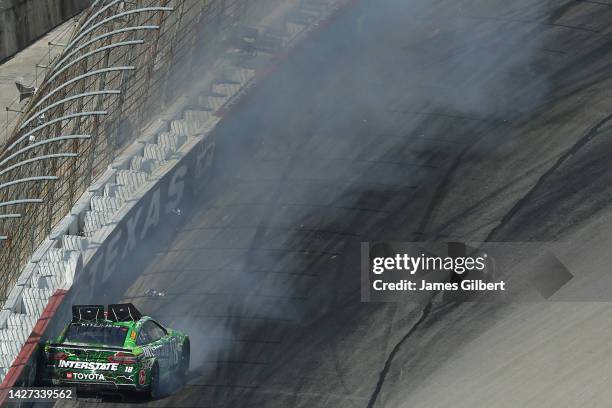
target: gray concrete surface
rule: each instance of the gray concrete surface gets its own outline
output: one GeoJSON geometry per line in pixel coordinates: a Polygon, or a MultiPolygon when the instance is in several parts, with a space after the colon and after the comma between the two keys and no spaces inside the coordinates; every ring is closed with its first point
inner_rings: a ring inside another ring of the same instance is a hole
{"type": "Polygon", "coordinates": [[[49,42],[56,44],[65,44],[70,36],[74,25],[73,21],[69,20],[55,28],[23,50],[0,64],[0,145],[3,145],[14,126],[14,122],[19,114],[17,111],[22,110],[28,100],[19,103],[19,95],[15,86],[17,80],[29,86],[37,86],[45,75],[45,66],[49,65],[49,60],[60,54],[63,47],[55,46],[49,46],[49,42]],[[6,111],[6,107],[10,107],[11,111],[6,111]]]}
{"type": "MultiPolygon", "coordinates": [[[[123,298],[170,325],[190,332],[194,349],[189,382],[174,395],[143,405],[183,407],[524,407],[604,407],[609,405],[610,328],[608,304],[584,303],[436,304],[360,304],[359,247],[360,241],[441,239],[546,241],[567,240],[576,248],[562,259],[575,272],[592,278],[561,290],[581,290],[584,296],[606,288],[610,210],[609,124],[612,7],[602,3],[580,2],[470,0],[416,1],[383,0],[376,2],[361,1],[301,50],[255,92],[251,101],[226,120],[219,131],[215,173],[206,194],[193,200],[180,216],[166,220],[167,228],[145,242],[130,264],[121,266],[115,288],[101,288],[97,302],[112,301],[102,295],[127,286],[123,298]],[[144,292],[151,288],[167,291],[165,297],[148,298],[144,292]]],[[[81,401],[57,406],[91,406],[95,403],[81,401]]]]}
{"type": "Polygon", "coordinates": [[[0,0],[0,61],[5,60],[31,44],[36,40],[83,10],[91,4],[92,0],[0,0]]]}

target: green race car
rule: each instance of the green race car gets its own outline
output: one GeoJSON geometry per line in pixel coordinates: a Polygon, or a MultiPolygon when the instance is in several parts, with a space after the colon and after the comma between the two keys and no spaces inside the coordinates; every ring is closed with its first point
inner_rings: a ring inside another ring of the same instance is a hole
{"type": "Polygon", "coordinates": [[[153,398],[161,396],[166,385],[170,384],[174,381],[184,381],[189,366],[190,352],[190,345],[188,336],[178,331],[166,328],[147,316],[142,316],[132,304],[110,304],[107,311],[100,305],[72,306],[72,321],[63,331],[54,343],[48,343],[44,345],[43,383],[58,386],[75,387],[79,390],[102,391],[115,391],[130,390],[147,393],[153,398]]]}

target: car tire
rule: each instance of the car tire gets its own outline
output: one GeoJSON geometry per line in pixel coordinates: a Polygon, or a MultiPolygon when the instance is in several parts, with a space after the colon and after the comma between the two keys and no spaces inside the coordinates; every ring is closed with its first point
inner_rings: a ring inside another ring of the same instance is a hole
{"type": "Polygon", "coordinates": [[[186,380],[190,362],[190,344],[189,340],[185,340],[185,341],[182,347],[182,351],[179,364],[178,371],[179,376],[183,382],[186,380]]]}
{"type": "Polygon", "coordinates": [[[159,367],[156,362],[151,369],[151,376],[149,390],[149,395],[152,400],[157,399],[161,397],[160,386],[160,382],[159,367]]]}

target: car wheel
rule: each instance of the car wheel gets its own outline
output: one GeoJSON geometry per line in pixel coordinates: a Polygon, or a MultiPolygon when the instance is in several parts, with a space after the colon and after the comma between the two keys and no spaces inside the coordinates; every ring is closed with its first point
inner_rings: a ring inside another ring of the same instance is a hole
{"type": "Polygon", "coordinates": [[[179,366],[179,376],[183,381],[187,378],[187,374],[189,369],[190,359],[190,344],[189,340],[185,340],[184,345],[183,343],[181,358],[179,366]]]}
{"type": "Polygon", "coordinates": [[[149,395],[152,399],[156,399],[161,396],[160,391],[160,383],[159,368],[156,362],[151,369],[151,377],[150,382],[149,395]]]}

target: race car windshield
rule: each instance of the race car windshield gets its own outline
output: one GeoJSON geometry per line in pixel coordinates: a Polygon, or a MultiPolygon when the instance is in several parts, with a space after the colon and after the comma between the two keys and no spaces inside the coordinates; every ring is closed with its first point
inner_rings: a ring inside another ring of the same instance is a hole
{"type": "Polygon", "coordinates": [[[126,327],[122,327],[106,325],[80,324],[71,324],[68,329],[64,341],[70,343],[79,343],[98,344],[106,346],[112,346],[119,347],[123,346],[128,330],[126,327]]]}

